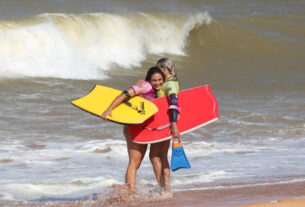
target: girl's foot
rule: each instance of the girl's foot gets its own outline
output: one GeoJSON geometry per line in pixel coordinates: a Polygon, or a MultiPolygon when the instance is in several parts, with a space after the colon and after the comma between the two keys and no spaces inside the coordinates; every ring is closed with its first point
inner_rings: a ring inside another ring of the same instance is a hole
{"type": "Polygon", "coordinates": [[[160,194],[161,199],[168,199],[173,198],[173,194],[169,191],[165,191],[161,192],[161,196],[160,194]]]}

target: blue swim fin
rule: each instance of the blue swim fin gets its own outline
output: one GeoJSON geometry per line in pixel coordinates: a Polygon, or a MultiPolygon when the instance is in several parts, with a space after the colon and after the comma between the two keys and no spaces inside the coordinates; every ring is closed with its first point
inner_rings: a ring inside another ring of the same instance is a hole
{"type": "Polygon", "coordinates": [[[175,171],[181,168],[191,168],[191,167],[186,156],[182,146],[181,140],[179,138],[179,142],[174,142],[173,140],[172,149],[171,167],[172,172],[173,171],[175,171]]]}

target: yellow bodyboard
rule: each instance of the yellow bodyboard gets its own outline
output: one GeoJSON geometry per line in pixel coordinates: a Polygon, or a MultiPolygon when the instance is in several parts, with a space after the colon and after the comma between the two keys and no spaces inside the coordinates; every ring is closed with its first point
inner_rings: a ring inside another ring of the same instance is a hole
{"type": "MultiPolygon", "coordinates": [[[[108,120],[123,124],[140,124],[156,113],[158,109],[155,104],[148,100],[138,96],[136,96],[127,101],[131,104],[122,103],[118,106],[112,110],[112,117],[108,116],[107,118],[108,120]]],[[[94,89],[90,93],[79,99],[72,101],[72,104],[84,110],[100,117],[103,112],[107,109],[112,102],[118,95],[122,93],[122,91],[115,89],[99,85],[96,85],[94,89]]]]}

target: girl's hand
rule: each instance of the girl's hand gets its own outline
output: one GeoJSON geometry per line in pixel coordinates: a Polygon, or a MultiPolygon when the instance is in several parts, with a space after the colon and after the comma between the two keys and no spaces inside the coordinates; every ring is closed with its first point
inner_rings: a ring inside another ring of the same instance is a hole
{"type": "Polygon", "coordinates": [[[180,141],[180,133],[176,124],[176,122],[171,122],[171,127],[170,131],[172,135],[172,136],[175,140],[177,137],[180,141]]]}
{"type": "Polygon", "coordinates": [[[101,117],[103,120],[107,120],[107,119],[108,114],[111,118],[112,116],[111,111],[106,110],[101,116],[101,117]]]}
{"type": "Polygon", "coordinates": [[[142,88],[144,85],[146,81],[144,80],[138,80],[135,85],[139,87],[140,88],[142,88]]]}

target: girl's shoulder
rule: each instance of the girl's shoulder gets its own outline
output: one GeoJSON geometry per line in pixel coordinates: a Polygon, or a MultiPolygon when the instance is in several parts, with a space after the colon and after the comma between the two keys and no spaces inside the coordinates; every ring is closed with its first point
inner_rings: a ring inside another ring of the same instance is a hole
{"type": "Polygon", "coordinates": [[[144,89],[142,90],[148,91],[152,89],[152,85],[147,81],[145,81],[142,87],[144,89]]]}
{"type": "Polygon", "coordinates": [[[175,93],[177,94],[179,91],[179,83],[176,81],[166,81],[162,86],[163,91],[168,95],[175,93]]]}
{"type": "Polygon", "coordinates": [[[179,82],[178,81],[174,81],[170,80],[171,81],[166,81],[163,85],[163,86],[165,89],[168,88],[179,88],[179,82]]]}
{"type": "Polygon", "coordinates": [[[137,86],[136,84],[130,87],[134,92],[136,94],[144,94],[151,90],[152,88],[151,84],[149,82],[145,81],[143,85],[142,86],[142,87],[137,86]]]}

